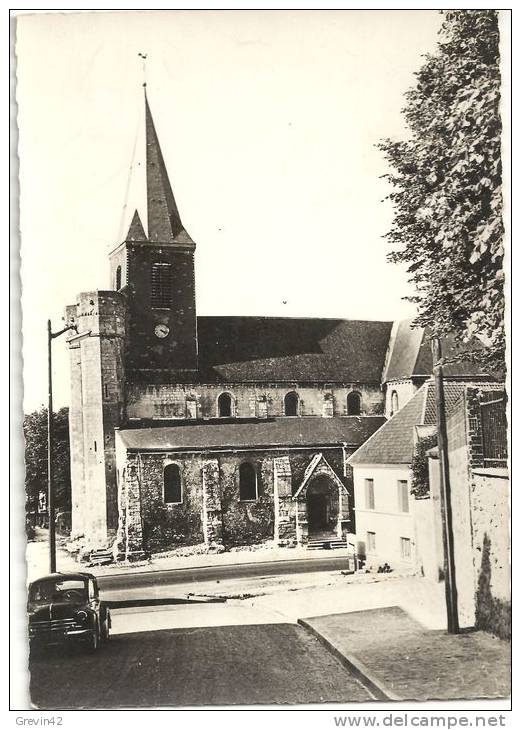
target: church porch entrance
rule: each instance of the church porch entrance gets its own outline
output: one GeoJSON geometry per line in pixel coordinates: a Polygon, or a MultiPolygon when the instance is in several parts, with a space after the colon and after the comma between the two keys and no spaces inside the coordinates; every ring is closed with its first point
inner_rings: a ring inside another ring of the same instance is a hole
{"type": "Polygon", "coordinates": [[[338,489],[327,476],[321,475],[312,481],[307,490],[306,499],[308,531],[309,538],[335,536],[337,528],[338,514],[338,489]]]}

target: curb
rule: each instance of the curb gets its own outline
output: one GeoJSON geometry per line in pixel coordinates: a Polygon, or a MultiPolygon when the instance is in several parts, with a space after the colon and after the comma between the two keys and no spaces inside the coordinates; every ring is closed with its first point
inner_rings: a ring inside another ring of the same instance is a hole
{"type": "MultiPolygon", "coordinates": [[[[248,567],[256,565],[266,565],[290,562],[300,563],[324,559],[332,557],[333,558],[343,559],[344,556],[333,556],[329,555],[309,558],[310,557],[290,558],[279,558],[275,560],[268,560],[247,562],[207,564],[187,567],[182,566],[173,568],[156,567],[145,570],[127,571],[116,573],[105,573],[101,575],[96,575],[97,580],[110,577],[119,577],[128,575],[145,574],[163,572],[171,572],[187,570],[194,570],[224,567],[248,567]]],[[[340,568],[332,568],[330,572],[336,572],[340,568]]],[[[140,568],[146,566],[136,566],[140,568]]],[[[326,570],[319,572],[329,572],[326,570]]]]}
{"type": "Polygon", "coordinates": [[[104,600],[104,603],[112,609],[121,609],[130,608],[163,606],[174,605],[203,604],[226,603],[226,599],[220,597],[212,598],[169,598],[147,599],[124,599],[104,600]]]}
{"type": "Polygon", "coordinates": [[[381,701],[403,701],[403,698],[389,690],[363,663],[354,656],[343,653],[308,622],[304,619],[298,619],[297,623],[305,629],[321,642],[335,658],[339,660],[361,683],[365,687],[369,690],[376,700],[381,701]]]}

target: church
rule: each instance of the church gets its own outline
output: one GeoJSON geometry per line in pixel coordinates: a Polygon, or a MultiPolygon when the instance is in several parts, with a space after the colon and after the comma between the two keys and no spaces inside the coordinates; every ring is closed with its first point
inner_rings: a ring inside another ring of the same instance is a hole
{"type": "MultiPolygon", "coordinates": [[[[184,546],[229,547],[270,542],[283,546],[345,543],[346,536],[355,534],[352,470],[347,459],[417,392],[433,371],[427,332],[406,322],[228,316],[196,316],[194,242],[183,226],[145,93],[146,179],[146,220],[142,221],[136,209],[125,240],[117,241],[109,256],[111,289],[79,293],[76,303],[66,308],[66,320],[77,328],[68,341],[71,373],[70,428],[72,508],[72,538],[82,539],[89,549],[110,548],[116,558],[130,560],[184,546]]],[[[450,374],[456,379],[470,373],[456,363],[450,374]]]]}

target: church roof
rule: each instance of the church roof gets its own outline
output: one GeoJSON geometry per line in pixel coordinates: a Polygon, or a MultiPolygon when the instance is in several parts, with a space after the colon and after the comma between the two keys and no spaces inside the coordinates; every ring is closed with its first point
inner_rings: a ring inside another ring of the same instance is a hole
{"type": "MultiPolygon", "coordinates": [[[[429,328],[411,327],[413,320],[404,320],[397,323],[393,329],[390,346],[390,352],[382,379],[384,383],[393,380],[407,379],[413,377],[430,377],[433,367],[430,340],[431,334],[429,328]]],[[[465,360],[449,362],[444,366],[444,375],[453,377],[466,376],[493,376],[494,374],[485,371],[476,363],[465,360]]],[[[475,349],[482,349],[483,345],[477,339],[467,343],[458,343],[453,335],[445,335],[441,341],[444,360],[475,349]]]]}
{"type": "Polygon", "coordinates": [[[198,332],[200,376],[203,381],[232,382],[380,382],[392,323],[388,322],[330,319],[245,317],[197,317],[198,332]]]}
{"type": "Polygon", "coordinates": [[[391,349],[389,359],[382,379],[384,383],[391,380],[411,377],[415,370],[418,353],[423,338],[424,332],[424,328],[411,328],[412,320],[406,320],[397,322],[393,330],[390,346],[391,349]]]}
{"type": "Polygon", "coordinates": [[[158,242],[172,243],[175,236],[182,231],[183,227],[170,183],[148,101],[145,93],[146,123],[146,172],[147,194],[148,234],[149,241],[158,242]]]}
{"type": "Polygon", "coordinates": [[[354,448],[364,442],[386,420],[382,416],[347,416],[330,418],[314,417],[285,417],[274,419],[247,421],[208,422],[164,427],[122,429],[118,433],[127,449],[140,451],[145,450],[188,450],[192,451],[234,448],[254,448],[276,446],[326,446],[346,444],[354,448]]]}
{"type": "Polygon", "coordinates": [[[130,227],[125,240],[128,242],[139,241],[139,242],[148,240],[147,239],[137,208],[133,216],[130,227]]]}

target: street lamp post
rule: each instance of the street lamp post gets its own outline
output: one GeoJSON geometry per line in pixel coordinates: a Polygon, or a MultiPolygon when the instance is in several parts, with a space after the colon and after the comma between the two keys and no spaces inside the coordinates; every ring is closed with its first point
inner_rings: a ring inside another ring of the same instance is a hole
{"type": "Polygon", "coordinates": [[[52,471],[53,422],[52,374],[52,350],[51,346],[52,340],[67,331],[72,330],[77,331],[77,325],[68,325],[56,333],[52,333],[51,322],[50,318],[47,323],[48,345],[48,437],[47,441],[48,455],[48,516],[49,538],[49,569],[50,573],[56,572],[56,544],[54,490],[53,486],[52,471]]]}

